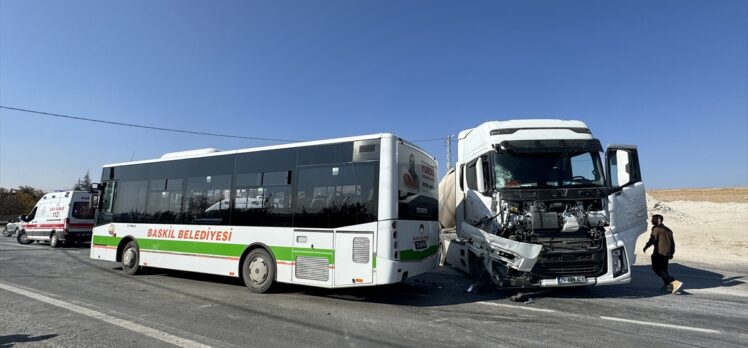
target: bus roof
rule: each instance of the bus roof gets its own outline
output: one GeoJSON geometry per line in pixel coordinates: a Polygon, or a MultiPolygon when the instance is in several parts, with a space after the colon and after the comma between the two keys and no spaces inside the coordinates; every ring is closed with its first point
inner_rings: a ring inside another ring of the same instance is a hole
{"type": "MultiPolygon", "coordinates": [[[[211,157],[216,156],[254,152],[309,146],[321,145],[380,138],[391,137],[397,137],[390,133],[379,133],[375,134],[348,137],[290,143],[286,144],[258,147],[224,151],[210,152],[202,152],[198,150],[194,154],[190,154],[191,150],[178,152],[185,155],[177,157],[164,158],[107,164],[103,165],[104,168],[147,163],[161,162],[185,159],[211,157]]],[[[427,154],[427,153],[415,145],[404,140],[407,144],[418,149],[427,154]]]]}

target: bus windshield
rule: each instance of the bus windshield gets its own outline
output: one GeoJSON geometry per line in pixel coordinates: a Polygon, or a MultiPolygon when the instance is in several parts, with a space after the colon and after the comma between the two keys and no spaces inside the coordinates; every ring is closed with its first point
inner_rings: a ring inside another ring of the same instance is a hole
{"type": "Polygon", "coordinates": [[[569,152],[547,153],[517,153],[507,151],[500,153],[495,153],[494,161],[495,189],[526,187],[541,187],[604,186],[604,179],[599,152],[569,152]]]}

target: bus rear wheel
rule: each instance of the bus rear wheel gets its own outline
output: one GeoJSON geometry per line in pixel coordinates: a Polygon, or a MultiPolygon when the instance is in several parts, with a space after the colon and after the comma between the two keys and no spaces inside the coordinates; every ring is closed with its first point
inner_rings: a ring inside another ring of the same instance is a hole
{"type": "Polygon", "coordinates": [[[251,251],[244,260],[242,266],[242,275],[245,285],[252,291],[256,293],[265,293],[270,289],[274,282],[276,269],[271,255],[264,249],[259,248],[251,251]]]}
{"type": "Polygon", "coordinates": [[[125,246],[122,253],[121,262],[122,267],[124,271],[128,274],[133,275],[137,274],[140,270],[139,259],[139,249],[137,243],[134,241],[129,241],[125,246]]]}

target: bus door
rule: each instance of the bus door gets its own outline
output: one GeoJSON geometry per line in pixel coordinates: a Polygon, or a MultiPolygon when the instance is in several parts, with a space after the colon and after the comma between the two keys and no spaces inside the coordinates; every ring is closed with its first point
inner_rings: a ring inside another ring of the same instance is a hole
{"type": "Polygon", "coordinates": [[[335,258],[336,262],[335,275],[335,285],[345,285],[368,284],[372,283],[373,275],[373,265],[374,231],[346,231],[336,230],[335,237],[335,258]]]}
{"type": "Polygon", "coordinates": [[[324,286],[328,286],[332,285],[333,272],[335,265],[333,245],[333,238],[334,234],[333,230],[312,230],[294,229],[292,257],[294,266],[292,281],[305,284],[324,286]]]}

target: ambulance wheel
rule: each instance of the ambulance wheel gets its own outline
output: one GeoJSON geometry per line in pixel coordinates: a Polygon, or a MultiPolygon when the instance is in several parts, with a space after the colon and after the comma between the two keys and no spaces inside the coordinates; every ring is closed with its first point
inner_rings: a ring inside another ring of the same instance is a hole
{"type": "Polygon", "coordinates": [[[127,274],[134,275],[138,273],[141,268],[139,264],[139,249],[137,243],[134,241],[129,241],[126,245],[123,250],[121,261],[122,268],[127,274]]]}
{"type": "Polygon", "coordinates": [[[244,260],[242,266],[242,275],[244,283],[252,292],[259,293],[264,293],[268,291],[274,283],[275,275],[275,265],[271,256],[265,249],[259,248],[250,252],[244,260]]]}
{"type": "Polygon", "coordinates": [[[50,236],[50,247],[55,248],[56,248],[60,247],[60,243],[61,244],[56,233],[57,232],[52,232],[50,236]]]}
{"type": "Polygon", "coordinates": [[[21,230],[17,232],[17,239],[18,243],[26,245],[34,242],[33,240],[29,240],[26,231],[22,230],[21,230]]]}

